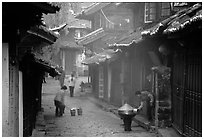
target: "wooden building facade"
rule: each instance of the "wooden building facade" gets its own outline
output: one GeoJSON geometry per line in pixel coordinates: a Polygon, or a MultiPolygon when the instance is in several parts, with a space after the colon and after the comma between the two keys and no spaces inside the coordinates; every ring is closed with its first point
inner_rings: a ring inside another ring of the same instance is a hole
{"type": "Polygon", "coordinates": [[[46,63],[37,59],[33,56],[28,56],[26,51],[30,51],[35,47],[39,47],[45,44],[47,45],[52,44],[56,40],[56,36],[51,33],[40,26],[41,24],[40,16],[42,12],[47,13],[52,13],[60,9],[53,7],[47,3],[34,3],[32,2],[28,3],[24,2],[20,3],[13,2],[11,3],[3,2],[2,5],[2,40],[3,44],[2,46],[5,53],[2,65],[3,69],[3,97],[4,95],[2,106],[3,111],[2,124],[2,135],[5,137],[9,136],[14,137],[31,136],[35,123],[35,118],[36,114],[39,110],[41,105],[41,91],[43,72],[51,72],[53,76],[57,73],[53,67],[46,63]]]}
{"type": "MultiPolygon", "coordinates": [[[[120,106],[126,102],[135,107],[139,105],[140,100],[133,93],[138,90],[147,90],[154,93],[156,106],[155,114],[156,126],[164,127],[172,125],[181,134],[187,136],[202,136],[202,127],[199,121],[202,121],[202,105],[201,70],[202,40],[201,42],[202,16],[202,5],[199,3],[166,3],[134,3],[108,4],[104,7],[99,7],[98,10],[94,9],[94,16],[84,14],[89,17],[94,17],[93,22],[93,28],[96,30],[105,30],[100,33],[91,34],[98,39],[92,39],[89,43],[89,48],[96,50],[97,54],[91,57],[104,53],[98,51],[102,48],[107,48],[109,44],[113,44],[110,48],[116,51],[121,50],[116,59],[108,58],[104,60],[97,59],[88,61],[92,82],[93,92],[96,97],[115,105],[120,106]],[[119,13],[123,13],[124,22],[131,22],[124,27],[121,22],[118,27],[113,24],[117,18],[118,22],[122,20],[115,12],[119,13]],[[126,18],[126,12],[132,17],[126,18]],[[117,7],[122,12],[118,12],[117,7]]],[[[147,117],[146,105],[141,113],[142,116],[147,117]]]]}

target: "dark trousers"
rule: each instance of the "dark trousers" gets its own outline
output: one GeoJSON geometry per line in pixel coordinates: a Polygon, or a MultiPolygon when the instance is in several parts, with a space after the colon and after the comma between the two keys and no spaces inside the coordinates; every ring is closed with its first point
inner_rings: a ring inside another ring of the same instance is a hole
{"type": "Polygon", "coordinates": [[[155,107],[154,103],[151,107],[150,102],[147,102],[147,110],[148,120],[151,121],[154,119],[155,111],[155,107]]]}
{"type": "Polygon", "coordinates": [[[46,83],[45,76],[43,78],[43,83],[46,83]]]}
{"type": "Polygon", "coordinates": [[[74,91],[74,86],[69,86],[70,93],[70,97],[73,97],[74,91]]]}
{"type": "Polygon", "coordinates": [[[61,101],[54,100],[54,103],[56,107],[55,114],[55,116],[62,116],[64,112],[65,108],[65,105],[60,102],[61,101]]]}

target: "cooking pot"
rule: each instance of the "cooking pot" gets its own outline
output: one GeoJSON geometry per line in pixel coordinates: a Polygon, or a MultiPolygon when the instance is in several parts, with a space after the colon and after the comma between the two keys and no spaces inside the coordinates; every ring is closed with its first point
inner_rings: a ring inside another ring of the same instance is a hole
{"type": "Polygon", "coordinates": [[[129,116],[127,115],[132,116],[134,117],[136,114],[134,111],[134,108],[128,104],[126,102],[123,106],[118,109],[118,114],[123,117],[124,116],[129,116]]]}
{"type": "Polygon", "coordinates": [[[118,109],[118,113],[123,120],[124,124],[124,130],[127,131],[131,131],[131,126],[132,118],[137,114],[134,112],[134,108],[128,104],[126,102],[123,106],[118,109]]]}

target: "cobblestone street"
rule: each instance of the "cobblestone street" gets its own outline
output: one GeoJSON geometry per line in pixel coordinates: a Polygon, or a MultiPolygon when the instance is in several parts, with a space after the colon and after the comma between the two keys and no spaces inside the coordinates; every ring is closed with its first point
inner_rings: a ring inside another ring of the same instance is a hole
{"type": "MultiPolygon", "coordinates": [[[[43,84],[42,106],[44,110],[45,128],[45,136],[50,137],[56,136],[67,137],[112,137],[116,136],[121,137],[126,137],[130,136],[134,137],[139,136],[157,136],[153,133],[151,133],[139,126],[134,122],[132,122],[132,131],[128,132],[125,132],[123,126],[123,121],[118,117],[114,114],[110,112],[104,110],[99,107],[90,100],[91,95],[90,93],[80,92],[79,84],[82,80],[85,81],[87,80],[84,78],[80,77],[77,82],[75,91],[73,99],[69,97],[69,90],[65,98],[66,109],[63,117],[55,117],[55,109],[53,101],[55,94],[59,88],[59,84],[58,81],[51,78],[47,78],[47,83],[43,84]],[[77,108],[82,107],[83,112],[82,116],[71,116],[70,112],[70,108],[77,108]]],[[[65,84],[67,85],[66,79],[65,84]]]]}
{"type": "Polygon", "coordinates": [[[121,1],[114,2],[94,1],[66,1],[61,2],[57,1],[43,2],[38,1],[28,2],[11,2],[3,1],[2,6],[2,99],[2,137],[121,137],[125,138],[130,137],[203,137],[203,119],[202,58],[202,1],[177,1],[161,2],[147,1],[141,2],[135,1],[131,2],[121,1]]]}

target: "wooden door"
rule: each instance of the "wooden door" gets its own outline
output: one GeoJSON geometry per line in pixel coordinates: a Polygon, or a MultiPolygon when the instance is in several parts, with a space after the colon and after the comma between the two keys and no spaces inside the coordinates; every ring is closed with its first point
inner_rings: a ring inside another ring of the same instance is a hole
{"type": "Polygon", "coordinates": [[[174,56],[173,63],[173,74],[172,72],[173,79],[172,88],[173,86],[172,95],[172,102],[173,114],[172,116],[173,120],[173,124],[174,128],[176,128],[181,134],[183,131],[183,114],[184,90],[184,86],[185,68],[185,57],[184,52],[180,51],[181,52],[177,52],[174,56]]]}
{"type": "Polygon", "coordinates": [[[184,52],[178,52],[174,58],[173,73],[173,93],[172,91],[173,96],[172,100],[173,106],[173,126],[182,134],[186,136],[191,136],[193,137],[198,136],[202,136],[202,54],[200,51],[196,50],[188,50],[188,51],[184,56],[184,52]]]}
{"type": "Polygon", "coordinates": [[[190,50],[187,55],[186,60],[186,71],[185,86],[184,105],[184,135],[187,136],[191,136],[193,137],[198,136],[202,136],[202,55],[201,51],[195,50],[197,51],[190,50]]]}

